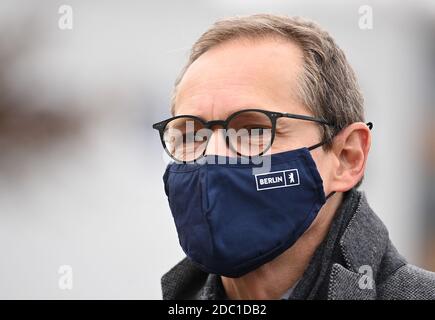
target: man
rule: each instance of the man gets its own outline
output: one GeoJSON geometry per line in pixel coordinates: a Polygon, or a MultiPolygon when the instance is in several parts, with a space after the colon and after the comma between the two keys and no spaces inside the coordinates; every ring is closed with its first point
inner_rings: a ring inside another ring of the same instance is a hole
{"type": "Polygon", "coordinates": [[[173,117],[153,125],[159,130],[164,148],[175,161],[169,165],[164,175],[165,189],[174,218],[181,245],[188,256],[162,277],[163,299],[435,299],[435,274],[408,264],[390,242],[386,228],[370,208],[364,195],[356,190],[363,178],[371,142],[371,124],[364,124],[363,100],[354,74],[344,55],[330,35],[311,22],[302,19],[262,14],[221,20],[214,24],[193,46],[189,61],[176,82],[172,108],[173,117]]]}

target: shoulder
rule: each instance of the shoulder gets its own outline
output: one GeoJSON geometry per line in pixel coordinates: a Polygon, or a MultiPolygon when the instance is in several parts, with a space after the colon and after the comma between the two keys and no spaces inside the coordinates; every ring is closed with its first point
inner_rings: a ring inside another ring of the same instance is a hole
{"type": "Polygon", "coordinates": [[[405,300],[412,299],[416,300],[425,299],[435,299],[435,273],[420,268],[410,264],[405,264],[390,275],[383,283],[378,286],[378,295],[380,299],[390,299],[405,300]]]}

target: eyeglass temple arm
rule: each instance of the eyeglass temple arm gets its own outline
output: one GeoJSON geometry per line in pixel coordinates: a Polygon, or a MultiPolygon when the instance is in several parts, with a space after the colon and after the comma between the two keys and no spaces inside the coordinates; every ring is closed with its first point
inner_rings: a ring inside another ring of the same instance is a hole
{"type": "Polygon", "coordinates": [[[286,113],[282,113],[281,116],[289,118],[316,122],[327,125],[332,126],[332,124],[324,120],[317,118],[309,116],[292,114],[286,113]]]}
{"type": "MultiPolygon", "coordinates": [[[[320,123],[326,125],[333,126],[333,124],[321,119],[303,115],[297,115],[293,114],[283,113],[284,114],[280,114],[285,117],[303,120],[312,121],[320,123]]],[[[373,128],[373,123],[371,122],[367,122],[366,124],[371,131],[373,128]]]]}

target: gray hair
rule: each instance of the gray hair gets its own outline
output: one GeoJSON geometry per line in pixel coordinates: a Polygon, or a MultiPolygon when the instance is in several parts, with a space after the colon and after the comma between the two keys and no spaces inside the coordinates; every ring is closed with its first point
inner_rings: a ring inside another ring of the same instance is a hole
{"type": "Polygon", "coordinates": [[[333,124],[333,127],[325,127],[323,131],[323,139],[327,142],[324,147],[328,150],[331,146],[331,140],[339,131],[354,122],[364,121],[363,97],[360,91],[355,74],[353,70],[346,59],[345,55],[329,34],[313,22],[297,17],[291,17],[266,14],[257,14],[248,16],[239,16],[218,20],[195,42],[191,49],[189,58],[187,63],[176,80],[172,97],[171,113],[174,114],[176,92],[179,84],[189,66],[204,53],[210,49],[224,42],[237,39],[257,39],[277,36],[295,42],[302,49],[304,57],[304,70],[298,82],[298,97],[313,115],[333,124]]]}

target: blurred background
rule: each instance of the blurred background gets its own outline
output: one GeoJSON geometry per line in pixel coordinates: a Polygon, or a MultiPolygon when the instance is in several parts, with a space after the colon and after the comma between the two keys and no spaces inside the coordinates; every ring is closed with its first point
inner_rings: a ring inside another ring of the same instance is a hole
{"type": "Polygon", "coordinates": [[[151,124],[169,116],[169,103],[173,82],[186,60],[190,46],[216,19],[229,16],[266,12],[311,18],[328,30],[346,53],[358,76],[365,96],[367,120],[374,122],[373,143],[363,189],[372,207],[387,225],[392,239],[399,250],[410,262],[435,271],[435,2],[430,0],[408,1],[285,1],[257,0],[123,1],[47,0],[43,1],[1,0],[0,5],[0,298],[161,299],[160,277],[183,257],[163,189],[162,176],[166,163],[157,133],[151,129],[151,124]],[[59,7],[69,5],[73,11],[73,30],[59,28],[59,7]],[[66,291],[59,286],[59,267],[69,265],[73,273],[73,287],[66,291]],[[373,11],[373,29],[361,29],[359,7],[369,5],[373,11]]]}

